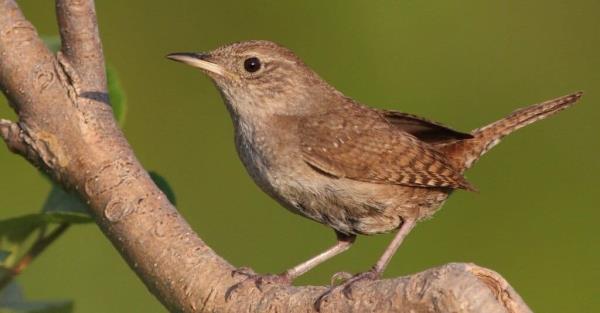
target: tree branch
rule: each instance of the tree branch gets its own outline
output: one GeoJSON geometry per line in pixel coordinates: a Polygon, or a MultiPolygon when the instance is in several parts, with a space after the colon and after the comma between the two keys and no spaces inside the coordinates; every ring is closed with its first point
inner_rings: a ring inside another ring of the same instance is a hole
{"type": "Polygon", "coordinates": [[[73,67],[74,72],[81,78],[80,87],[88,92],[93,91],[88,96],[103,96],[97,100],[107,103],[108,99],[106,91],[106,76],[103,51],[98,29],[97,20],[93,1],[85,0],[56,0],[56,11],[61,37],[61,51],[65,57],[73,67]]]}
{"type": "MultiPolygon", "coordinates": [[[[19,124],[0,121],[0,133],[10,149],[23,155],[35,165],[45,170],[64,187],[76,189],[89,205],[98,225],[153,294],[170,310],[176,312],[311,312],[315,300],[326,287],[299,287],[268,285],[261,292],[248,283],[239,289],[228,303],[224,298],[225,292],[242,278],[231,276],[232,266],[220,257],[199,238],[156,186],[137,160],[114,119],[107,98],[103,56],[92,0],[57,0],[57,13],[62,40],[62,51],[54,57],[38,37],[34,27],[23,16],[14,0],[0,0],[0,87],[19,116],[19,124]]],[[[517,294],[497,273],[469,264],[450,264],[407,277],[364,283],[354,290],[352,301],[335,294],[323,304],[322,312],[361,312],[374,311],[399,312],[531,312],[517,294]]]]}

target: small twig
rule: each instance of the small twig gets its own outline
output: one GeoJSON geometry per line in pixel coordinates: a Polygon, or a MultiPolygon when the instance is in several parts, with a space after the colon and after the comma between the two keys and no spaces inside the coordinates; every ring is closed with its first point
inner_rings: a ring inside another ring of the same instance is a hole
{"type": "Polygon", "coordinates": [[[42,236],[36,240],[36,241],[30,248],[12,268],[8,269],[8,273],[4,277],[0,278],[0,291],[6,286],[17,276],[24,271],[35,258],[40,254],[57,239],[70,227],[70,223],[62,223],[49,234],[46,236],[42,236]]]}

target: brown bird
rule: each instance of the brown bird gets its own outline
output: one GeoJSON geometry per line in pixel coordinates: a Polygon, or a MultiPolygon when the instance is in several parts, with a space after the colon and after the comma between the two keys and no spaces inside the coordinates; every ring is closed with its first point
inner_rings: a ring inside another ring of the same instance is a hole
{"type": "Polygon", "coordinates": [[[221,93],[234,124],[237,151],[249,174],[263,190],[290,211],[333,228],[337,236],[337,243],[322,253],[278,275],[262,276],[246,273],[258,286],[264,282],[290,282],[319,264],[348,249],[354,241],[357,234],[370,235],[397,231],[396,235],[376,264],[368,271],[357,275],[322,296],[319,301],[332,291],[339,289],[348,294],[352,284],[360,280],[378,278],[402,242],[418,221],[431,217],[455,189],[475,190],[462,173],[505,136],[518,129],[567,108],[582,96],[579,92],[515,111],[507,117],[470,133],[463,133],[420,117],[395,111],[370,108],[347,97],[326,82],[307,66],[290,50],[269,41],[247,41],[224,46],[207,53],[172,53],[168,58],[202,69],[214,82],[221,93]]]}

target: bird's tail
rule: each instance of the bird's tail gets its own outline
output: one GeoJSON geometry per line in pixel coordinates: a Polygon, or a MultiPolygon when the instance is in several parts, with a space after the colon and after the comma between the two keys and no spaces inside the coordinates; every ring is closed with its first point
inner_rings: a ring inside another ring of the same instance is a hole
{"type": "Polygon", "coordinates": [[[498,144],[503,137],[527,125],[545,118],[567,108],[573,104],[582,96],[583,92],[579,92],[561,97],[538,104],[516,110],[507,117],[471,132],[474,138],[466,140],[459,141],[439,148],[452,160],[456,167],[463,171],[471,167],[479,158],[493,147],[498,144]]]}

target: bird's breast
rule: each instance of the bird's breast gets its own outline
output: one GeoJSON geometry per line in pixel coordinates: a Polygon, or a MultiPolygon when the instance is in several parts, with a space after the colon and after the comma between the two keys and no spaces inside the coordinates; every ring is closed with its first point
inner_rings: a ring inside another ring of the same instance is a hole
{"type": "Polygon", "coordinates": [[[269,130],[265,129],[267,125],[256,125],[242,122],[241,120],[235,128],[235,142],[237,151],[240,158],[249,175],[262,190],[289,208],[291,204],[288,196],[289,182],[290,178],[294,176],[299,166],[299,151],[294,151],[296,145],[289,138],[274,129],[269,130]]]}

